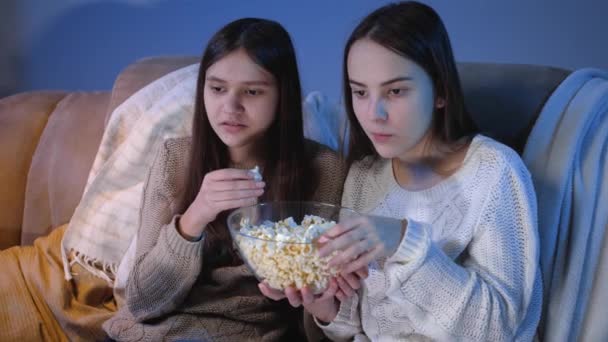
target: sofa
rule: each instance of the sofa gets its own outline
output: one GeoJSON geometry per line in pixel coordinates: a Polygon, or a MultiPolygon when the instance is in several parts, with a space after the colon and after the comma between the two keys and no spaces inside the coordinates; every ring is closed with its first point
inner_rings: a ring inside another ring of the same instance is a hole
{"type": "MultiPolygon", "coordinates": [[[[0,99],[0,219],[0,250],[15,245],[27,245],[56,227],[69,221],[80,199],[107,121],[112,111],[128,97],[142,87],[165,74],[186,65],[198,62],[198,57],[153,57],[137,61],[125,68],[118,76],[111,91],[93,92],[39,91],[18,94],[0,99]]],[[[480,127],[494,137],[521,151],[527,135],[543,103],[555,87],[568,75],[569,71],[556,68],[538,66],[471,63],[459,63],[460,69],[468,106],[480,127]]]]}
{"type": "MultiPolygon", "coordinates": [[[[80,199],[106,124],[114,109],[132,94],[152,81],[178,68],[198,62],[198,57],[184,56],[146,58],[135,62],[124,69],[118,76],[111,90],[94,92],[42,91],[22,93],[0,99],[0,250],[15,245],[29,245],[38,237],[48,234],[54,228],[69,221],[80,199]]],[[[569,75],[571,71],[547,66],[462,62],[458,66],[464,89],[466,103],[476,122],[484,133],[511,146],[520,153],[544,103],[558,85],[569,75]]],[[[591,313],[596,316],[587,319],[601,319],[601,313],[591,313]]]]}
{"type": "Polygon", "coordinates": [[[111,91],[87,92],[41,91],[22,93],[0,99],[0,188],[0,250],[15,245],[29,245],[38,237],[46,234],[56,227],[69,221],[82,195],[86,181],[110,114],[121,103],[140,88],[167,73],[186,65],[198,62],[198,57],[147,58],[128,66],[119,74],[111,91]]]}

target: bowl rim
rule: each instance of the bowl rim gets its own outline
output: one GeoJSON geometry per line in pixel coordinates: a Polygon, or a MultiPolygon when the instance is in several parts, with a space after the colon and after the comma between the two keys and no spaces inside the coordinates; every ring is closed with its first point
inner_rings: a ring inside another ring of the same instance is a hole
{"type": "Polygon", "coordinates": [[[332,207],[340,210],[344,210],[349,211],[357,215],[360,214],[351,208],[329,203],[317,201],[263,201],[255,204],[234,209],[229,214],[226,219],[226,228],[228,229],[234,240],[234,236],[237,235],[251,239],[267,242],[284,244],[295,245],[312,245],[316,243],[316,239],[310,242],[297,242],[279,241],[267,239],[256,237],[241,233],[240,230],[231,229],[229,223],[232,217],[237,214],[240,210],[257,207],[281,204],[286,205],[299,205],[303,204],[316,205],[321,205],[327,207],[332,207]]]}

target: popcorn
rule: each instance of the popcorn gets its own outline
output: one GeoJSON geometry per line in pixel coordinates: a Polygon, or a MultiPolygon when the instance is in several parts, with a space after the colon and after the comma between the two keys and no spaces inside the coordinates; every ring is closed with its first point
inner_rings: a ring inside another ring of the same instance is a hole
{"type": "Polygon", "coordinates": [[[260,172],[259,166],[256,165],[254,168],[249,170],[249,173],[254,177],[254,181],[262,181],[262,176],[260,172]]]}
{"type": "Polygon", "coordinates": [[[242,252],[259,277],[265,279],[272,288],[283,290],[289,285],[299,289],[307,285],[316,294],[327,288],[330,277],[337,274],[337,270],[326,265],[331,256],[321,258],[317,255],[315,241],[323,233],[337,223],[318,216],[306,215],[299,226],[291,217],[277,222],[266,221],[257,226],[251,225],[248,219],[243,219],[240,224],[240,234],[235,236],[242,252]]]}

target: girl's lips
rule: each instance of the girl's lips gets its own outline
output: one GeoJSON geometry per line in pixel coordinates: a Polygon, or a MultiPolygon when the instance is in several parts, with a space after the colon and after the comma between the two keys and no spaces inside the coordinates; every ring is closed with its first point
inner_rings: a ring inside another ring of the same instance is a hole
{"type": "Polygon", "coordinates": [[[248,126],[246,126],[242,124],[230,122],[225,122],[220,125],[222,128],[222,129],[228,133],[237,133],[241,131],[247,127],[248,126]]]}
{"type": "Polygon", "coordinates": [[[385,134],[375,133],[371,133],[372,140],[375,142],[380,143],[384,143],[388,141],[393,136],[390,134],[385,134]]]}

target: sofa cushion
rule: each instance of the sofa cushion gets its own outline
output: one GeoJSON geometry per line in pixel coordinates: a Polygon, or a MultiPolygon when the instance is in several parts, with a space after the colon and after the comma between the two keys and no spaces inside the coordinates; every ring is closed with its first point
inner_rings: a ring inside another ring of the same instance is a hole
{"type": "Polygon", "coordinates": [[[32,92],[19,94],[0,99],[0,157],[0,249],[19,244],[21,231],[26,183],[27,175],[34,152],[49,116],[59,101],[66,95],[62,92],[32,92]]]}
{"type": "Polygon", "coordinates": [[[186,66],[199,62],[199,57],[187,56],[174,56],[170,57],[153,57],[142,59],[131,64],[120,73],[115,82],[112,91],[112,95],[105,121],[106,125],[112,112],[130,96],[140,89],[157,79],[171,72],[186,66]]]}
{"type": "Polygon", "coordinates": [[[108,92],[92,92],[90,93],[72,93],[63,99],[51,115],[32,159],[27,181],[21,238],[21,244],[30,244],[37,236],[45,235],[53,228],[69,221],[82,195],[88,175],[101,140],[105,115],[110,98],[108,92]]]}
{"type": "Polygon", "coordinates": [[[535,65],[463,62],[460,62],[458,66],[467,108],[482,132],[512,147],[521,154],[529,133],[545,102],[552,92],[570,72],[569,70],[545,66],[535,65]]]}

